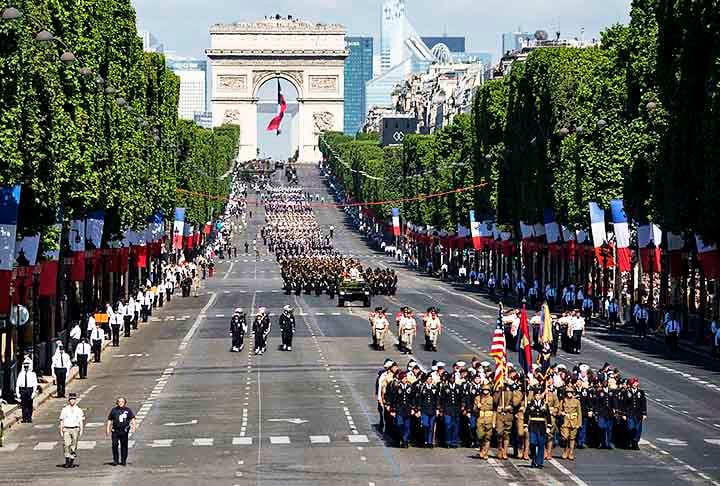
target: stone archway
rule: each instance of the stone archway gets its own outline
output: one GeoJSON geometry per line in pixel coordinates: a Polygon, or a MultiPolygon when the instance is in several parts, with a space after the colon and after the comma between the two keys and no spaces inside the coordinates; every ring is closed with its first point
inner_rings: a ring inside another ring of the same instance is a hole
{"type": "Polygon", "coordinates": [[[241,135],[239,160],[248,160],[256,157],[258,148],[257,111],[257,91],[266,81],[279,77],[296,87],[298,94],[298,148],[301,162],[315,162],[319,160],[318,135],[325,130],[343,131],[344,75],[344,62],[347,55],[345,48],[345,30],[342,26],[318,24],[296,20],[273,19],[250,23],[221,24],[211,27],[211,48],[206,51],[211,63],[213,75],[212,101],[213,124],[235,123],[240,125],[241,135]]]}

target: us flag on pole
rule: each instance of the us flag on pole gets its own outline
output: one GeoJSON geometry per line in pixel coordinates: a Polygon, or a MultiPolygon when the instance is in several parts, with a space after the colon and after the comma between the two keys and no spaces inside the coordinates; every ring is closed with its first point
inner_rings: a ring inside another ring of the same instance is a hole
{"type": "Polygon", "coordinates": [[[278,112],[276,116],[271,120],[267,127],[266,131],[276,131],[276,135],[280,135],[281,132],[280,127],[285,113],[287,108],[287,104],[284,96],[282,92],[280,83],[279,78],[277,82],[278,102],[278,112]]]}
{"type": "Polygon", "coordinates": [[[501,387],[504,381],[507,359],[506,343],[501,314],[498,317],[496,326],[490,348],[489,356],[494,358],[496,365],[494,379],[494,388],[498,389],[501,387]]]}

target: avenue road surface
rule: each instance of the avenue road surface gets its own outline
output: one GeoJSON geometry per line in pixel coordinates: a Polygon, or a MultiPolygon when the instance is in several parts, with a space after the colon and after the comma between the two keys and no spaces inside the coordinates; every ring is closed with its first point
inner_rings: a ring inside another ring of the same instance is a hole
{"type": "MultiPolygon", "coordinates": [[[[530,469],[526,461],[479,461],[474,449],[398,449],[386,444],[378,433],[374,381],[385,357],[396,359],[403,367],[409,359],[389,346],[383,354],[369,348],[368,308],[356,307],[340,308],[326,296],[285,296],[276,260],[262,248],[260,257],[240,255],[245,240],[253,240],[265,217],[261,207],[251,207],[254,216],[244,234],[237,235],[238,258],[218,262],[216,277],[205,281],[199,298],[175,298],[119,348],[107,348],[102,364],[92,366],[87,380],[73,382],[68,389],[78,393],[88,421],[77,461],[79,468],[63,470],[62,441],[57,430],[57,418],[65,400],[54,400],[36,412],[34,424],[20,424],[6,434],[6,447],[0,450],[0,484],[144,485],[276,485],[497,484],[600,485],[623,484],[720,484],[720,376],[717,364],[704,357],[681,352],[676,360],[667,359],[663,346],[652,341],[643,342],[597,329],[586,333],[581,356],[558,354],[559,361],[571,367],[580,360],[595,368],[608,361],[629,376],[638,376],[649,397],[648,416],[640,451],[587,449],[578,451],[575,463],[559,460],[560,448],[543,470],[530,469]],[[117,395],[123,395],[142,421],[132,440],[128,467],[111,467],[110,443],[104,436],[104,420],[117,395]],[[250,336],[242,353],[230,353],[229,318],[237,306],[252,315],[261,306],[267,307],[274,325],[266,355],[251,354],[250,336]],[[277,318],[286,303],[294,307],[297,324],[293,352],[281,352],[277,318]]],[[[392,266],[400,273],[397,296],[375,298],[373,302],[394,312],[403,304],[422,312],[431,304],[440,308],[445,329],[436,354],[417,348],[415,358],[427,368],[433,358],[447,362],[487,356],[497,311],[495,304],[481,296],[408,270],[370,248],[346,223],[342,211],[333,207],[315,210],[322,226],[335,225],[335,247],[371,266],[392,266]]],[[[300,183],[310,192],[329,196],[316,168],[300,167],[300,183]]],[[[510,361],[517,361],[516,353],[509,351],[510,361]]]]}

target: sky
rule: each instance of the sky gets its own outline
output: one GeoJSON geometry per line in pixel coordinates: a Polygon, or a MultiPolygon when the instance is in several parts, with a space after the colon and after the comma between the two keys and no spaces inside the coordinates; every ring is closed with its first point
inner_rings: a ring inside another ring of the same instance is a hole
{"type": "MultiPolygon", "coordinates": [[[[496,61],[501,49],[501,34],[519,28],[532,32],[541,28],[553,34],[559,28],[564,37],[577,37],[583,27],[586,39],[596,38],[605,27],[620,22],[627,22],[630,0],[407,0],[407,14],[420,36],[442,35],[445,31],[450,35],[467,36],[466,51],[490,51],[496,61]]],[[[202,56],[209,43],[208,26],[220,22],[251,21],[277,14],[326,23],[342,23],[351,35],[379,36],[382,0],[266,0],[262,1],[236,0],[131,0],[137,12],[139,26],[152,32],[170,50],[182,56],[202,56]]]]}

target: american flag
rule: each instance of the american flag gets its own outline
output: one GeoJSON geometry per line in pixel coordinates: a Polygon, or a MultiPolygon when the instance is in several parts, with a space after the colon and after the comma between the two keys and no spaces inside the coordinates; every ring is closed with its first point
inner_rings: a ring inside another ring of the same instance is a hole
{"type": "Polygon", "coordinates": [[[497,322],[490,349],[489,356],[494,358],[496,365],[494,379],[494,387],[497,388],[501,387],[504,381],[507,358],[506,343],[501,313],[498,317],[497,322]]]}

